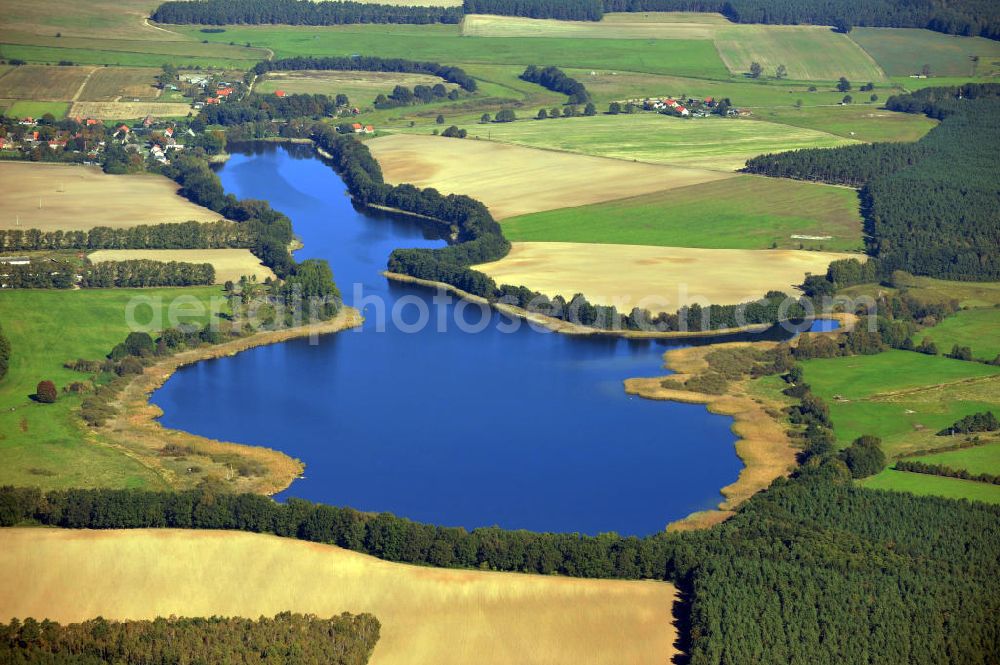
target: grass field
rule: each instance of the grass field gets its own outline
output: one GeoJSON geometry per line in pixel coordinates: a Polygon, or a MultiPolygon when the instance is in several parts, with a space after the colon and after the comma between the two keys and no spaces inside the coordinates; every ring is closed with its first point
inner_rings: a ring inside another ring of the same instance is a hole
{"type": "Polygon", "coordinates": [[[783,107],[777,107],[754,109],[757,119],[821,131],[847,138],[869,142],[895,141],[902,142],[915,142],[936,126],[937,122],[921,114],[897,113],[877,107],[886,97],[885,93],[879,92],[880,100],[874,104],[862,102],[868,99],[870,93],[854,93],[857,103],[843,106],[805,107],[800,109],[783,107]]]}
{"type": "Polygon", "coordinates": [[[251,43],[255,47],[269,47],[275,51],[276,57],[366,54],[443,62],[451,64],[514,64],[523,67],[528,63],[541,63],[570,67],[583,67],[725,79],[730,75],[711,42],[706,40],[656,40],[641,44],[634,39],[609,39],[596,43],[591,39],[508,37],[479,38],[463,37],[458,26],[352,25],[331,27],[273,26],[227,26],[225,33],[203,34],[195,27],[169,26],[173,30],[195,39],[226,44],[233,41],[237,44],[251,43]]]}
{"type": "Polygon", "coordinates": [[[963,282],[943,280],[926,277],[910,276],[906,278],[906,287],[898,289],[877,284],[867,284],[841,289],[838,293],[853,297],[865,295],[874,297],[879,293],[890,293],[905,292],[926,302],[946,302],[950,300],[958,300],[961,307],[966,308],[991,307],[1000,305],[1000,282],[963,282]]]}
{"type": "Polygon", "coordinates": [[[165,616],[271,616],[283,610],[329,616],[345,611],[374,613],[381,623],[381,636],[370,662],[374,665],[429,663],[444,665],[475,662],[480,664],[543,663],[550,665],[641,665],[667,662],[675,652],[671,613],[676,590],[667,583],[577,579],[548,576],[427,568],[387,562],[336,547],[249,533],[169,530],[75,531],[52,529],[0,529],[0,620],[27,616],[48,617],[65,623],[100,616],[113,619],[165,616]]]}
{"type": "Polygon", "coordinates": [[[92,102],[99,101],[117,101],[122,98],[154,99],[159,96],[159,90],[154,87],[155,77],[161,70],[150,68],[109,67],[97,69],[91,76],[79,97],[80,101],[92,102]]]}
{"type": "Polygon", "coordinates": [[[144,259],[168,262],[172,261],[194,263],[211,263],[215,269],[215,283],[222,284],[230,280],[236,282],[243,276],[255,276],[260,283],[268,278],[275,279],[275,274],[247,249],[182,249],[172,250],[154,249],[152,250],[102,250],[92,253],[87,257],[94,263],[140,259],[144,259]]]}
{"type": "Polygon", "coordinates": [[[964,77],[973,75],[984,76],[1000,74],[1000,43],[982,37],[964,37],[949,35],[922,29],[872,28],[859,27],[852,30],[849,36],[869,53],[888,75],[895,76],[907,76],[920,73],[924,63],[930,66],[932,76],[964,77]],[[981,59],[975,69],[970,58],[977,54],[981,59]]]}
{"type": "Polygon", "coordinates": [[[90,67],[52,67],[33,65],[26,65],[12,68],[0,77],[0,98],[15,98],[38,101],[66,101],[74,99],[83,88],[94,68],[90,67]]]}
{"type": "Polygon", "coordinates": [[[915,341],[919,342],[926,338],[933,340],[942,353],[949,353],[953,345],[970,347],[976,359],[991,361],[1000,355],[1000,308],[993,307],[964,310],[945,319],[934,327],[922,331],[915,336],[915,341]]]}
{"type": "Polygon", "coordinates": [[[395,135],[375,139],[366,143],[381,165],[387,181],[394,183],[405,182],[424,187],[434,187],[443,192],[470,195],[484,202],[498,219],[535,212],[620,198],[729,177],[717,172],[643,164],[500,144],[493,142],[410,135],[395,135]]]}
{"type": "Polygon", "coordinates": [[[996,504],[1000,504],[1000,485],[996,485],[945,477],[897,471],[888,467],[880,473],[862,480],[861,484],[867,488],[906,492],[920,496],[936,496],[954,499],[966,499],[996,504]]]}
{"type": "Polygon", "coordinates": [[[189,221],[212,221],[222,218],[218,214],[189,202],[176,194],[178,186],[167,178],[156,175],[108,175],[96,167],[18,162],[2,162],[0,166],[0,180],[8,183],[17,182],[17,187],[0,187],[0,228],[87,230],[97,226],[126,227],[142,224],[189,221]]]}
{"type": "Polygon", "coordinates": [[[714,43],[722,59],[732,74],[741,75],[747,73],[752,62],[759,62],[772,77],[779,63],[786,65],[789,79],[827,81],[845,76],[853,80],[875,81],[884,80],[884,74],[868,54],[847,37],[821,26],[734,25],[717,14],[688,14],[678,21],[671,20],[673,14],[665,13],[649,19],[652,14],[613,14],[599,22],[542,20],[517,17],[470,15],[463,21],[463,34],[472,37],[507,38],[520,37],[589,39],[622,39],[645,40],[643,48],[654,41],[685,40],[706,40],[714,43]]]}
{"type": "Polygon", "coordinates": [[[71,36],[82,36],[101,39],[143,39],[156,40],[181,39],[181,37],[145,24],[144,20],[159,4],[157,0],[89,0],[85,2],[66,2],[62,0],[4,0],[4,19],[5,31],[37,34],[53,37],[60,32],[64,38],[71,36]]]}
{"type": "MultiPolygon", "coordinates": [[[[84,381],[87,376],[64,368],[62,363],[79,358],[96,359],[103,357],[129,333],[125,317],[126,306],[132,298],[141,297],[150,304],[136,307],[136,316],[142,323],[151,320],[153,303],[160,313],[180,296],[207,304],[210,297],[222,294],[216,286],[177,289],[23,290],[0,292],[0,323],[13,348],[9,373],[0,384],[0,448],[0,484],[35,485],[46,487],[142,486],[161,487],[160,479],[138,462],[103,445],[85,430],[83,423],[74,413],[81,400],[79,396],[64,394],[53,406],[36,403],[29,399],[40,379],[53,380],[60,390],[73,381],[84,381]]],[[[200,323],[208,320],[208,314],[190,318],[200,323]]]]}
{"type": "Polygon", "coordinates": [[[27,117],[40,118],[47,113],[51,114],[57,119],[62,119],[66,114],[70,106],[68,102],[42,102],[23,100],[10,100],[3,103],[6,107],[6,115],[20,118],[27,117]]]}
{"type": "Polygon", "coordinates": [[[618,306],[619,311],[628,312],[635,306],[648,308],[652,311],[676,311],[680,305],[696,302],[703,304],[733,304],[757,299],[773,289],[792,294],[808,272],[823,273],[830,262],[846,255],[824,252],[805,252],[789,250],[753,250],[701,249],[584,243],[514,242],[511,253],[499,261],[475,267],[496,279],[497,284],[523,285],[552,297],[560,294],[569,300],[575,293],[584,293],[592,303],[618,306]]]}
{"type": "Polygon", "coordinates": [[[775,245],[786,250],[803,247],[836,251],[863,249],[857,194],[851,189],[780,179],[739,176],[731,179],[689,186],[643,196],[587,206],[560,209],[509,219],[504,222],[505,236],[514,241],[552,241],[671,246],[716,249],[765,249],[775,245]],[[793,235],[834,236],[823,240],[794,239],[793,235]]]}
{"type": "Polygon", "coordinates": [[[955,469],[964,469],[973,474],[986,473],[1000,476],[1000,443],[992,443],[968,448],[909,458],[908,461],[917,461],[945,466],[955,469]]]}
{"type": "Polygon", "coordinates": [[[904,351],[889,351],[877,355],[808,360],[803,363],[806,379],[815,394],[823,398],[829,406],[838,440],[843,446],[862,434],[873,434],[881,437],[887,454],[894,456],[907,452],[949,445],[949,440],[934,434],[967,415],[1000,407],[1000,368],[904,351]]]}
{"type": "Polygon", "coordinates": [[[293,71],[291,72],[272,72],[263,77],[255,85],[254,90],[261,93],[271,93],[280,89],[289,93],[322,94],[333,96],[340,94],[347,94],[355,106],[371,105],[378,94],[389,94],[397,84],[412,88],[416,85],[433,85],[441,83],[450,89],[457,88],[454,84],[445,83],[442,79],[429,75],[380,72],[326,71],[293,71]]]}
{"type": "Polygon", "coordinates": [[[124,102],[106,101],[104,102],[75,102],[70,108],[70,115],[86,118],[90,117],[105,120],[120,120],[139,119],[151,114],[155,117],[185,117],[193,110],[190,104],[184,103],[154,102],[124,102]]]}
{"type": "Polygon", "coordinates": [[[466,126],[470,136],[495,141],[634,161],[727,171],[733,171],[744,166],[747,159],[762,154],[811,147],[832,147],[850,143],[850,139],[808,129],[742,119],[707,118],[699,119],[680,119],[652,113],[641,113],[629,115],[600,115],[592,117],[561,118],[542,121],[527,120],[510,123],[466,126]]]}

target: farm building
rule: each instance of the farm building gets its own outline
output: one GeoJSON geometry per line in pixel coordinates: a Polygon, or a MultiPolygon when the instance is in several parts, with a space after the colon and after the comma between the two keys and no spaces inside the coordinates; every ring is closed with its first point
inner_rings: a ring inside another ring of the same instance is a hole
{"type": "Polygon", "coordinates": [[[274,96],[281,98],[285,97],[287,93],[283,90],[276,90],[274,94],[276,95],[274,96]]]}

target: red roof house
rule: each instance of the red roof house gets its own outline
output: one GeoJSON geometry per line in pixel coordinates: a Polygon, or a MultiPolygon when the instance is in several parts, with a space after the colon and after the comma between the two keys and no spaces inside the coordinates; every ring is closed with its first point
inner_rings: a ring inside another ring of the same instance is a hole
{"type": "Polygon", "coordinates": [[[286,92],[283,90],[276,90],[274,94],[278,97],[281,98],[286,96],[286,92]]]}

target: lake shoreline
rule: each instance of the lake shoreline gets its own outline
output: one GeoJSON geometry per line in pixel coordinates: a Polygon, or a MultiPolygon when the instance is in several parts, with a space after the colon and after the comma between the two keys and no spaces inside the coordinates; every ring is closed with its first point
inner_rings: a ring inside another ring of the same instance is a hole
{"type": "Polygon", "coordinates": [[[231,465],[231,460],[223,464],[214,461],[213,457],[235,457],[248,463],[264,466],[266,473],[261,476],[237,476],[231,480],[234,491],[259,493],[270,496],[287,489],[304,471],[304,464],[281,451],[262,446],[220,441],[165,427],[158,421],[164,412],[150,401],[151,396],[180,368],[207,360],[232,356],[254,348],[308,337],[329,335],[362,325],[364,319],[356,309],[345,306],[334,318],[327,321],[278,330],[264,331],[218,344],[183,351],[157,362],[128,384],[116,401],[120,412],[95,432],[103,443],[138,461],[155,472],[169,486],[176,489],[192,487],[203,478],[214,474],[208,472],[198,476],[182,476],[162,464],[164,457],[159,453],[165,445],[171,444],[189,449],[200,465],[215,465],[210,471],[220,471],[231,465]]]}

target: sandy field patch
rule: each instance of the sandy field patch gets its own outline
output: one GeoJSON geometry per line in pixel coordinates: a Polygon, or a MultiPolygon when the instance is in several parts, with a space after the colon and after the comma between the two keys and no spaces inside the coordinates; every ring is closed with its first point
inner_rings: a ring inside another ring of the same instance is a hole
{"type": "Polygon", "coordinates": [[[190,202],[176,194],[179,187],[169,179],[156,175],[107,175],[99,167],[11,162],[1,162],[0,167],[0,215],[0,229],[87,230],[97,226],[120,228],[144,224],[191,221],[213,221],[221,219],[220,215],[190,202]]]}
{"type": "Polygon", "coordinates": [[[0,98],[7,98],[44,101],[64,101],[73,100],[95,67],[65,66],[24,65],[9,69],[0,78],[0,98]]]}
{"type": "Polygon", "coordinates": [[[381,637],[371,661],[372,665],[544,663],[548,665],[660,664],[670,660],[675,634],[670,618],[676,590],[667,583],[577,579],[490,572],[445,570],[391,563],[331,546],[249,533],[175,530],[75,531],[52,529],[2,529],[0,539],[0,620],[9,621],[11,617],[45,616],[64,623],[100,616],[113,619],[219,615],[253,617],[291,611],[328,616],[345,611],[374,613],[382,625],[381,637]]]}
{"type": "Polygon", "coordinates": [[[429,136],[395,135],[375,139],[367,143],[382,168],[386,180],[394,184],[409,183],[423,187],[434,187],[445,193],[466,194],[484,202],[497,219],[546,210],[584,205],[732,177],[727,173],[631,162],[482,141],[451,139],[429,136]]]}
{"type": "Polygon", "coordinates": [[[75,102],[68,113],[72,116],[87,117],[104,120],[115,119],[138,119],[150,115],[157,117],[178,117],[187,116],[191,109],[191,105],[184,103],[154,102],[75,102]]]}
{"type": "Polygon", "coordinates": [[[160,71],[153,68],[119,67],[107,67],[95,70],[80,95],[79,99],[85,101],[117,101],[121,98],[156,98],[161,92],[154,87],[155,77],[160,71]]]}
{"type": "Polygon", "coordinates": [[[581,292],[593,303],[618,306],[619,311],[628,312],[634,306],[646,307],[652,311],[674,312],[682,305],[697,302],[701,304],[734,304],[759,298],[772,289],[794,294],[807,273],[822,274],[832,260],[859,256],[841,253],[788,250],[749,250],[709,249],[550,242],[513,243],[511,253],[499,261],[474,267],[494,278],[498,284],[523,285],[552,297],[562,295],[568,299],[581,292]]]}
{"type": "Polygon", "coordinates": [[[704,21],[683,21],[679,22],[643,20],[640,14],[609,14],[601,22],[526,18],[522,17],[489,15],[467,15],[462,23],[462,34],[466,36],[487,37],[539,37],[617,39],[677,39],[712,40],[719,29],[720,24],[711,20],[714,15],[707,15],[704,21]]]}
{"type": "Polygon", "coordinates": [[[259,259],[247,249],[152,249],[150,250],[101,250],[90,254],[88,258],[93,262],[118,261],[144,259],[166,262],[211,263],[215,269],[215,283],[222,284],[229,280],[238,281],[242,275],[250,276],[255,275],[260,283],[269,277],[274,279],[275,275],[269,268],[260,263],[259,259]]]}

